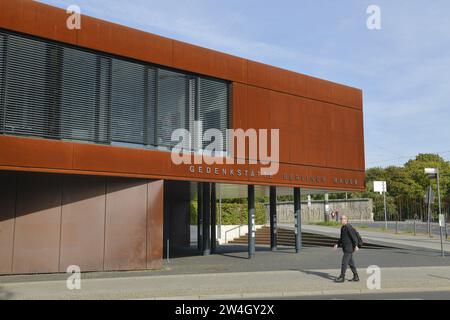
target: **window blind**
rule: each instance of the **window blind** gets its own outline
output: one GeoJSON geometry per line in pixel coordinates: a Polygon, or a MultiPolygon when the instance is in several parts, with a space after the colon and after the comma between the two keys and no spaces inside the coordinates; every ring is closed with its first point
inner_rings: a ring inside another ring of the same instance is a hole
{"type": "MultiPolygon", "coordinates": [[[[187,129],[193,133],[195,121],[203,121],[203,131],[215,128],[224,133],[230,124],[229,82],[165,68],[154,65],[32,37],[0,30],[0,133],[11,135],[21,135],[45,138],[70,140],[138,147],[164,147],[170,150],[178,141],[171,141],[172,132],[177,129],[187,129]]],[[[204,147],[201,142],[199,148],[204,147]]]]}

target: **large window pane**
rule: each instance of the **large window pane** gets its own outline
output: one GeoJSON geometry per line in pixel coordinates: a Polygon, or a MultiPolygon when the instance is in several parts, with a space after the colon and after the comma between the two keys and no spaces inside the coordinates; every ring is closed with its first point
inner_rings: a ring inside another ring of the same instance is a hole
{"type": "Polygon", "coordinates": [[[11,134],[20,134],[40,136],[45,137],[50,136],[49,131],[49,120],[55,110],[50,110],[49,98],[47,89],[51,84],[52,80],[47,78],[47,59],[48,47],[46,43],[16,36],[9,36],[8,44],[8,53],[6,97],[5,106],[6,109],[5,132],[11,134]]]}
{"type": "Polygon", "coordinates": [[[168,147],[172,147],[178,143],[176,142],[171,141],[172,132],[177,129],[189,129],[189,123],[188,84],[189,78],[187,75],[175,72],[164,70],[159,70],[158,75],[158,86],[157,123],[157,142],[158,146],[168,147]]]}
{"type": "Polygon", "coordinates": [[[62,137],[66,139],[92,141],[96,141],[96,89],[97,67],[97,59],[95,55],[90,53],[69,48],[64,48],[61,101],[61,125],[62,137]]]}
{"type": "Polygon", "coordinates": [[[156,68],[147,68],[146,73],[145,85],[146,87],[146,110],[144,127],[145,131],[144,134],[144,138],[147,137],[146,145],[156,146],[156,127],[157,119],[156,121],[157,107],[157,74],[158,72],[156,68]]]}
{"type": "MultiPolygon", "coordinates": [[[[199,120],[202,121],[203,129],[203,133],[210,129],[216,129],[221,131],[223,137],[222,146],[223,146],[222,151],[226,149],[226,129],[228,129],[229,113],[228,103],[229,103],[228,83],[224,82],[200,77],[198,81],[199,85],[199,120]]],[[[206,147],[210,142],[204,142],[204,147],[206,147]]]]}
{"type": "Polygon", "coordinates": [[[110,143],[110,109],[111,87],[111,58],[107,57],[97,56],[98,69],[97,82],[97,92],[96,109],[98,118],[96,132],[96,138],[98,142],[105,143],[110,143]]]}
{"type": "Polygon", "coordinates": [[[4,106],[5,90],[5,86],[6,74],[4,66],[6,58],[6,36],[0,33],[0,134],[4,132],[4,112],[5,114],[4,106]]]}
{"type": "Polygon", "coordinates": [[[143,65],[126,61],[113,59],[112,66],[112,84],[111,97],[112,119],[112,138],[113,142],[119,142],[144,145],[145,103],[146,102],[144,85],[145,79],[145,68],[143,65]]]}

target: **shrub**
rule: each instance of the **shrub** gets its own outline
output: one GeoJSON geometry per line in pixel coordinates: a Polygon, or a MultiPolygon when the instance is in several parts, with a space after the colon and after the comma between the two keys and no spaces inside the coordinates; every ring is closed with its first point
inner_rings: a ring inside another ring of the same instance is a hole
{"type": "MultiPolygon", "coordinates": [[[[247,203],[222,203],[222,225],[244,225],[248,224],[248,216],[247,203]]],[[[266,223],[266,213],[264,204],[256,201],[255,206],[255,224],[262,225],[266,223]]],[[[191,225],[197,225],[197,201],[191,201],[190,206],[190,221],[191,225]]],[[[217,202],[217,221],[219,224],[219,205],[217,202]]]]}
{"type": "Polygon", "coordinates": [[[316,225],[327,226],[333,227],[337,227],[341,226],[340,222],[334,221],[323,221],[315,223],[316,225]]]}

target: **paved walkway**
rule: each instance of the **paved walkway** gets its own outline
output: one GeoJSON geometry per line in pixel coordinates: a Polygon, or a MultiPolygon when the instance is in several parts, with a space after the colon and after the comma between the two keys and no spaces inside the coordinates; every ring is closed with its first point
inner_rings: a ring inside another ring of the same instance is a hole
{"type": "MultiPolygon", "coordinates": [[[[394,234],[382,232],[369,231],[359,228],[357,228],[364,241],[384,245],[411,248],[409,247],[440,251],[441,247],[440,238],[433,238],[431,239],[425,236],[417,235],[417,236],[401,234],[394,234]]],[[[340,228],[312,225],[303,225],[301,229],[305,232],[315,233],[330,236],[339,237],[340,232],[340,228]]],[[[444,252],[450,252],[450,241],[444,239],[444,252]]]]}
{"type": "Polygon", "coordinates": [[[71,291],[67,289],[65,280],[22,283],[7,283],[0,285],[0,298],[7,299],[184,299],[232,299],[273,297],[271,298],[309,296],[375,293],[409,292],[416,291],[450,291],[450,267],[418,267],[413,268],[382,268],[381,273],[381,290],[368,290],[366,280],[368,276],[365,272],[361,272],[361,282],[357,283],[347,282],[342,284],[334,283],[334,276],[340,272],[336,269],[328,270],[312,270],[257,272],[223,273],[180,275],[171,275],[147,277],[131,277],[96,279],[82,279],[81,290],[71,291]]]}

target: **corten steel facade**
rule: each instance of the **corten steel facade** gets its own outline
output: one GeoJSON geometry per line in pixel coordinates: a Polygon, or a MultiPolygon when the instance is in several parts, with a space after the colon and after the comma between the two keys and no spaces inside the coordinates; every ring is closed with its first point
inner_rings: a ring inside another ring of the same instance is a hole
{"type": "MultiPolygon", "coordinates": [[[[194,166],[172,164],[170,152],[130,147],[21,136],[0,132],[0,274],[52,272],[65,272],[68,265],[78,264],[83,271],[144,269],[161,267],[163,254],[163,210],[174,212],[187,204],[183,195],[173,201],[167,200],[179,190],[190,189],[186,184],[190,181],[349,191],[363,191],[365,175],[362,90],[357,89],[304,75],[147,33],[82,15],[80,30],[70,30],[66,27],[67,13],[63,10],[27,0],[0,0],[0,32],[33,37],[143,63],[229,82],[230,113],[229,124],[230,128],[280,129],[280,171],[270,178],[257,175],[260,165],[234,165],[194,166]],[[176,186],[165,185],[164,181],[180,181],[176,186]],[[243,174],[229,175],[231,169],[243,174]]],[[[177,228],[177,224],[172,221],[169,228],[177,228]]]]}

